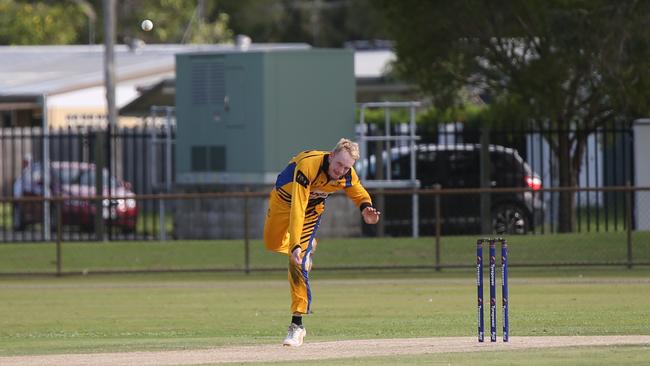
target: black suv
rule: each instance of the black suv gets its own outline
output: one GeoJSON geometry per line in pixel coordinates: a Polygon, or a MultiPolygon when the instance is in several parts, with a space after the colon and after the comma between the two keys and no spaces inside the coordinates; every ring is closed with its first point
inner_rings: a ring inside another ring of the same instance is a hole
{"type": "MultiPolygon", "coordinates": [[[[520,193],[495,193],[491,195],[492,232],[497,233],[524,234],[542,222],[544,213],[544,206],[541,195],[533,192],[540,189],[542,184],[541,179],[531,169],[515,149],[490,144],[489,148],[490,166],[490,183],[493,188],[530,188],[531,191],[520,193]]],[[[417,144],[416,149],[416,177],[420,182],[420,188],[432,188],[438,185],[442,188],[480,188],[480,144],[417,144]]],[[[480,194],[449,194],[440,196],[441,216],[441,229],[444,234],[475,234],[481,232],[480,203],[480,194]]],[[[411,235],[411,211],[412,201],[410,195],[386,195],[382,215],[386,234],[397,236],[411,235]]],[[[435,235],[435,197],[431,195],[419,195],[420,235],[435,235]]],[[[410,150],[408,145],[391,149],[391,178],[405,180],[410,178],[410,150]]],[[[367,174],[367,179],[375,179],[376,175],[375,156],[370,156],[367,174]]],[[[364,232],[369,235],[373,229],[364,224],[364,232]]]]}

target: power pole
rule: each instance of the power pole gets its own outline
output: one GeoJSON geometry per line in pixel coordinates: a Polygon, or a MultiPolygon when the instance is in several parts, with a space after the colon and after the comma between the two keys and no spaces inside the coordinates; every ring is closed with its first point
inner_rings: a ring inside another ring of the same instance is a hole
{"type": "Polygon", "coordinates": [[[107,107],[107,118],[109,130],[115,125],[116,119],[115,94],[114,46],[115,42],[115,38],[116,18],[115,9],[116,0],[103,0],[104,10],[104,43],[105,47],[104,58],[104,65],[105,83],[107,107]]]}
{"type": "MultiPolygon", "coordinates": [[[[111,169],[113,164],[111,151],[112,147],[112,138],[116,123],[115,83],[115,68],[114,64],[115,58],[114,51],[116,27],[116,0],[103,0],[104,18],[104,42],[105,46],[104,59],[104,65],[105,83],[107,107],[107,137],[105,140],[107,153],[105,161],[109,177],[112,175],[113,169],[111,169]]],[[[103,182],[103,166],[96,169],[101,173],[96,177],[96,181],[103,182]]],[[[111,187],[109,182],[108,188],[109,216],[110,217],[111,187]]],[[[103,210],[98,210],[95,215],[103,216],[103,210]]],[[[101,191],[96,191],[96,195],[103,195],[103,186],[101,191]]],[[[96,227],[95,229],[102,233],[103,227],[96,227]]],[[[103,220],[99,220],[101,226],[103,226],[103,220]]]]}
{"type": "Polygon", "coordinates": [[[313,46],[318,46],[322,44],[321,36],[322,20],[322,12],[325,10],[349,6],[348,2],[343,0],[335,1],[312,0],[308,3],[299,1],[294,1],[291,6],[298,9],[310,11],[309,20],[311,31],[313,46]]]}

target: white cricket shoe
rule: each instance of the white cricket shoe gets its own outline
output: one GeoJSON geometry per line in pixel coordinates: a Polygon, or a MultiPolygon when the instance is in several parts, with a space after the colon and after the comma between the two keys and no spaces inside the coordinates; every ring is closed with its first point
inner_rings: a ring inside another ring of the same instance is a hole
{"type": "Polygon", "coordinates": [[[299,326],[293,323],[291,323],[288,329],[287,337],[283,340],[283,346],[298,347],[302,345],[306,332],[305,328],[303,326],[299,326]]]}

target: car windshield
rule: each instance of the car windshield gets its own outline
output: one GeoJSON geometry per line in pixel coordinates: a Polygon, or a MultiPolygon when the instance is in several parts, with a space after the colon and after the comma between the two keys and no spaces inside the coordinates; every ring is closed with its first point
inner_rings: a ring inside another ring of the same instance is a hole
{"type": "MultiPolygon", "coordinates": [[[[95,177],[96,175],[94,170],[90,169],[81,169],[74,167],[67,167],[65,168],[57,168],[53,169],[53,174],[56,175],[59,181],[63,185],[75,185],[90,186],[94,187],[96,182],[95,177]]],[[[108,172],[104,170],[103,178],[104,176],[103,185],[108,187],[108,172]]],[[[117,187],[118,185],[116,180],[113,176],[111,179],[111,187],[117,187]]]]}
{"type": "MultiPolygon", "coordinates": [[[[86,170],[81,173],[79,180],[79,184],[89,186],[95,186],[96,182],[96,175],[94,170],[86,170]]],[[[103,185],[104,187],[108,186],[108,175],[106,171],[104,171],[103,178],[103,185]]],[[[117,183],[115,178],[111,177],[111,187],[117,187],[117,183]]]]}
{"type": "Polygon", "coordinates": [[[70,168],[66,169],[56,168],[58,169],[53,169],[53,173],[58,179],[61,184],[66,185],[71,185],[78,184],[79,180],[80,173],[80,169],[76,168],[70,168]]]}

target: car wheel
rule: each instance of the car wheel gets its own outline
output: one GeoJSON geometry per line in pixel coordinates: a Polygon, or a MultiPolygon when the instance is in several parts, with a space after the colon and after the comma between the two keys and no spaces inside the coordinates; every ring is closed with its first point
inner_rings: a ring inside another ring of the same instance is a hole
{"type": "Polygon", "coordinates": [[[21,215],[19,207],[16,205],[14,205],[13,208],[12,221],[13,219],[13,227],[14,231],[21,231],[25,230],[26,227],[25,222],[21,215]]]}
{"type": "Polygon", "coordinates": [[[492,214],[492,222],[493,232],[497,234],[526,234],[529,225],[528,221],[528,217],[525,210],[515,205],[502,205],[495,209],[492,214]]]}

